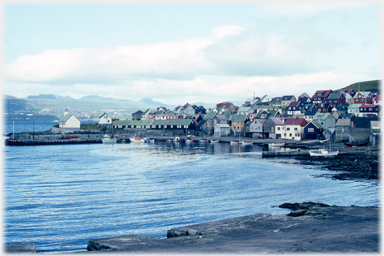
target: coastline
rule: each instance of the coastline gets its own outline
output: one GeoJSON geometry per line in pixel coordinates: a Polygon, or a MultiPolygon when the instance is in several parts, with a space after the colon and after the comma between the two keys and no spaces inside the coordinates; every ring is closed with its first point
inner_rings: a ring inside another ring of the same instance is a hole
{"type": "MultiPolygon", "coordinates": [[[[220,227],[222,221],[197,224],[187,228],[185,227],[175,228],[171,230],[185,230],[178,233],[182,234],[183,232],[186,234],[170,238],[174,242],[163,242],[164,238],[160,240],[146,236],[129,235],[125,236],[91,240],[99,242],[102,240],[101,247],[104,252],[124,250],[121,252],[192,252],[193,253],[196,246],[200,248],[200,242],[192,242],[189,240],[204,238],[204,226],[216,226],[220,227]],[[195,247],[192,246],[188,251],[188,246],[183,245],[184,242],[177,242],[180,241],[187,241],[187,243],[195,244],[195,247]],[[122,247],[118,247],[107,245],[112,242],[116,244],[120,243],[122,247]],[[170,246],[175,243],[182,247],[182,249],[170,246]],[[166,245],[166,248],[161,249],[164,243],[171,243],[171,245],[166,245]],[[173,248],[177,251],[166,251],[173,248]],[[106,251],[104,250],[108,247],[110,248],[106,251]],[[123,247],[126,249],[118,249],[123,247]]],[[[323,168],[333,169],[336,171],[334,175],[340,175],[340,171],[347,171],[347,176],[343,177],[342,179],[355,177],[348,175],[348,170],[342,169],[346,167],[346,166],[350,168],[349,172],[356,171],[360,173],[365,170],[364,163],[369,159],[366,157],[376,157],[376,166],[373,166],[377,175],[373,179],[378,179],[379,154],[380,152],[379,148],[368,148],[364,147],[360,148],[345,149],[340,146],[342,145],[336,145],[343,151],[347,153],[335,158],[322,159],[320,165],[318,157],[317,160],[312,157],[298,156],[292,156],[292,158],[298,158],[306,164],[314,164],[323,166],[323,168]],[[357,154],[359,156],[357,161],[349,161],[355,159],[356,159],[357,154]],[[361,167],[356,169],[353,165],[361,167]]],[[[292,247],[291,245],[287,245],[276,252],[272,250],[273,245],[269,248],[265,248],[260,245],[257,247],[248,248],[246,252],[242,249],[246,240],[250,243],[257,243],[258,239],[254,242],[251,237],[245,237],[237,230],[239,223],[235,221],[239,218],[234,218],[236,219],[223,220],[228,227],[232,225],[233,226],[226,231],[228,233],[225,237],[229,239],[225,244],[231,244],[232,239],[236,243],[230,248],[226,246],[222,245],[222,234],[212,234],[214,235],[209,237],[217,241],[214,243],[209,245],[208,240],[203,243],[202,251],[195,251],[198,252],[213,252],[225,252],[229,253],[233,252],[237,253],[258,252],[274,253],[289,252],[312,252],[301,246],[299,237],[295,243],[302,247],[292,247]],[[215,251],[210,251],[212,250],[210,246],[217,246],[217,244],[224,247],[215,251]],[[206,247],[204,251],[203,249],[204,245],[206,247]]],[[[327,210],[326,210],[312,209],[312,213],[315,210],[318,212],[313,215],[304,213],[300,218],[315,218],[316,223],[321,221],[322,232],[330,233],[330,229],[334,228],[335,223],[328,220],[336,218],[351,218],[358,222],[365,222],[364,218],[370,218],[373,226],[369,225],[367,226],[370,230],[368,234],[378,241],[378,234],[374,232],[375,226],[378,230],[378,216],[370,216],[378,213],[378,208],[349,206],[333,206],[327,210]],[[355,216],[357,213],[352,214],[350,213],[359,211],[359,216],[355,216]]],[[[256,215],[241,217],[247,219],[248,221],[259,220],[255,225],[257,226],[263,223],[263,220],[268,221],[272,226],[272,219],[275,224],[280,223],[282,225],[291,225],[292,218],[286,218],[291,216],[285,216],[265,214],[256,214],[256,215]],[[262,220],[259,217],[260,215],[264,216],[262,220]]],[[[10,244],[6,245],[7,252],[36,252],[33,244],[30,243],[26,244],[10,244]]],[[[377,252],[379,246],[374,243],[368,242],[371,249],[365,248],[362,244],[357,248],[353,248],[352,252],[377,252]]],[[[298,142],[294,144],[302,151],[319,146],[319,144],[313,143],[304,143],[306,148],[304,150],[303,143],[298,142]]],[[[323,248],[328,248],[327,250],[314,252],[339,252],[339,250],[344,250],[344,248],[331,249],[335,247],[327,247],[331,241],[326,240],[323,242],[327,245],[323,248]]],[[[269,233],[279,233],[278,228],[271,230],[272,229],[257,231],[272,235],[269,233]]],[[[306,234],[317,240],[316,236],[320,236],[322,235],[315,232],[306,234]]],[[[351,228],[344,233],[349,235],[356,230],[351,228]]],[[[247,229],[241,231],[249,232],[253,232],[251,227],[250,231],[247,229]]],[[[280,237],[284,241],[288,239],[287,237],[280,237]]],[[[343,236],[343,233],[337,233],[337,236],[343,236]]],[[[342,221],[338,224],[348,225],[342,221]]],[[[352,244],[359,244],[353,240],[352,244]]],[[[302,232],[306,231],[302,226],[302,232]]],[[[286,159],[286,156],[279,159],[286,159]]],[[[362,177],[366,179],[371,177],[362,177]]],[[[280,242],[282,241],[275,241],[275,243],[280,242]]],[[[354,225],[355,222],[349,224],[354,225]]],[[[343,252],[350,252],[348,251],[340,251],[343,252]]],[[[295,226],[300,225],[296,223],[295,226]]]]}

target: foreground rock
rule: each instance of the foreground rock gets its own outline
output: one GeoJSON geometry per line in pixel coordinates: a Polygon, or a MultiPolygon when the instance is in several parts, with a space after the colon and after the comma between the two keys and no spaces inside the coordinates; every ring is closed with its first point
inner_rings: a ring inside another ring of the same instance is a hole
{"type": "Polygon", "coordinates": [[[36,253],[36,248],[34,243],[6,243],[4,247],[5,247],[5,251],[6,253],[27,254],[36,253]]]}
{"type": "Polygon", "coordinates": [[[288,216],[281,215],[261,214],[182,227],[168,230],[166,239],[160,239],[137,235],[131,235],[91,240],[88,244],[88,251],[97,250],[104,252],[157,253],[300,253],[338,253],[379,252],[379,225],[378,221],[379,209],[372,207],[355,207],[331,206],[309,202],[300,204],[282,204],[281,208],[294,209],[288,216]]]}

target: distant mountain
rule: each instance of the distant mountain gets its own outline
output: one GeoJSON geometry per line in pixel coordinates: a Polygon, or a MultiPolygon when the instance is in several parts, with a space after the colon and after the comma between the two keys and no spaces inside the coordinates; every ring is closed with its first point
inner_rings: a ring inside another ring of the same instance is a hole
{"type": "Polygon", "coordinates": [[[32,95],[27,97],[27,99],[56,99],[56,96],[52,94],[40,94],[38,95],[32,95]]]}

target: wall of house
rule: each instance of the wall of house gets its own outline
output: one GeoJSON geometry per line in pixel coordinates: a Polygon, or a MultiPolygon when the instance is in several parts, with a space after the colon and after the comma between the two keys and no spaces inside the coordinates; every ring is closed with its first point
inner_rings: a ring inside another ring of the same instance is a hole
{"type": "Polygon", "coordinates": [[[80,122],[76,117],[72,116],[64,123],[65,122],[60,122],[61,124],[60,128],[80,128],[80,122]]]}
{"type": "Polygon", "coordinates": [[[351,128],[351,135],[349,139],[350,142],[355,141],[365,141],[369,139],[370,135],[370,128],[351,128]]]}
{"type": "Polygon", "coordinates": [[[335,133],[335,141],[342,141],[344,140],[349,141],[349,140],[351,133],[351,127],[349,126],[336,126],[335,133]]]}

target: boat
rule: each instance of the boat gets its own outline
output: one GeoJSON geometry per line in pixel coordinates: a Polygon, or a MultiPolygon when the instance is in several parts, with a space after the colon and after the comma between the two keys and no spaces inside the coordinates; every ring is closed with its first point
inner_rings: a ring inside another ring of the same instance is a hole
{"type": "Polygon", "coordinates": [[[193,142],[191,138],[192,137],[187,137],[189,138],[185,139],[185,143],[192,143],[193,142]]]}
{"type": "Polygon", "coordinates": [[[316,150],[310,150],[309,152],[311,157],[312,156],[323,156],[325,157],[330,156],[334,156],[338,155],[339,151],[338,150],[336,151],[329,151],[325,149],[318,149],[316,150]]]}
{"type": "Polygon", "coordinates": [[[368,145],[369,141],[363,142],[357,142],[356,141],[352,142],[344,143],[345,147],[357,147],[364,146],[368,145]]]}
{"type": "Polygon", "coordinates": [[[102,142],[108,144],[112,144],[117,142],[116,138],[114,137],[111,138],[109,135],[105,134],[103,138],[102,137],[102,142]]]}
{"type": "Polygon", "coordinates": [[[199,140],[199,143],[205,143],[209,141],[207,140],[203,138],[199,140]]]}
{"type": "Polygon", "coordinates": [[[238,141],[230,141],[230,143],[231,145],[235,145],[241,143],[238,141]]]}
{"type": "Polygon", "coordinates": [[[218,143],[220,141],[218,140],[210,140],[211,143],[218,143]]]}
{"type": "Polygon", "coordinates": [[[176,142],[180,142],[180,138],[178,137],[174,137],[176,138],[172,141],[176,142]]]}
{"type": "Polygon", "coordinates": [[[253,141],[242,141],[241,145],[242,143],[242,146],[252,145],[253,143],[253,141]]]}
{"type": "Polygon", "coordinates": [[[281,147],[285,146],[285,142],[281,143],[270,143],[269,146],[274,147],[281,147]]]}
{"type": "Polygon", "coordinates": [[[145,143],[154,143],[155,139],[145,138],[143,139],[145,143]]]}
{"type": "Polygon", "coordinates": [[[324,157],[331,156],[335,156],[339,154],[339,152],[338,150],[334,151],[331,150],[331,141],[329,141],[329,150],[328,150],[324,148],[320,149],[312,150],[309,151],[311,157],[312,156],[320,156],[324,157]]]}
{"type": "Polygon", "coordinates": [[[130,139],[131,142],[143,143],[146,141],[140,138],[135,138],[137,137],[132,136],[130,139]]]}

